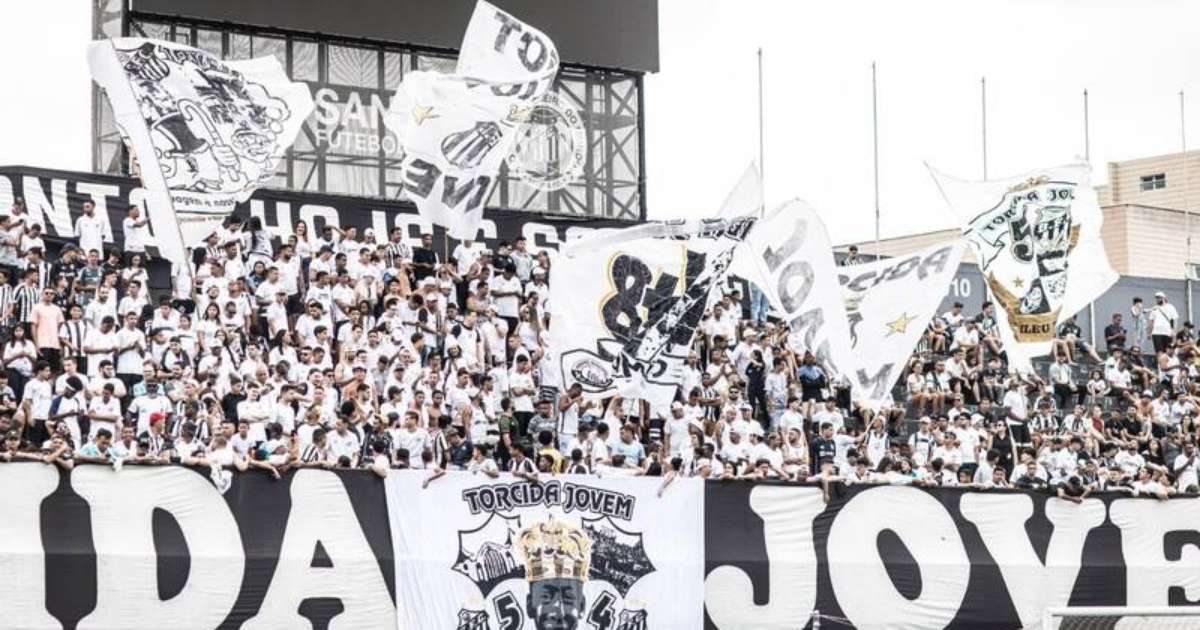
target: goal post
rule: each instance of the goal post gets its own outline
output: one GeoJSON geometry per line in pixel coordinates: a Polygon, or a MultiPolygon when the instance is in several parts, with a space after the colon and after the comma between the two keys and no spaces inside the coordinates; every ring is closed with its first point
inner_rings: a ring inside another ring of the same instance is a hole
{"type": "Polygon", "coordinates": [[[1043,618],[1042,630],[1188,630],[1200,628],[1200,606],[1177,606],[1135,607],[1059,607],[1046,609],[1043,618]]]}

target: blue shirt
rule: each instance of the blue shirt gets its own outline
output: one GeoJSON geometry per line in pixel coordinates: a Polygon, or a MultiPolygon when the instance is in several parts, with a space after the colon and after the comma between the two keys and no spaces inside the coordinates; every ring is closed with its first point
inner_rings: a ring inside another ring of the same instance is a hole
{"type": "Polygon", "coordinates": [[[625,467],[636,467],[645,456],[644,446],[639,441],[633,441],[627,444],[623,440],[618,440],[612,447],[613,453],[625,456],[625,467]]]}

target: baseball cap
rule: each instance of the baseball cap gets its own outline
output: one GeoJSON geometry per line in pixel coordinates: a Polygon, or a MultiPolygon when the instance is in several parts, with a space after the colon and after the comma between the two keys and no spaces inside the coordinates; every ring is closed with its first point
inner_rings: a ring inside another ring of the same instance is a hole
{"type": "Polygon", "coordinates": [[[1161,291],[1157,291],[1154,293],[1154,297],[1159,298],[1159,297],[1164,298],[1166,298],[1166,294],[1161,291]]]}
{"type": "Polygon", "coordinates": [[[672,403],[671,408],[673,410],[680,410],[684,408],[682,404],[678,401],[676,401],[672,403]]]}

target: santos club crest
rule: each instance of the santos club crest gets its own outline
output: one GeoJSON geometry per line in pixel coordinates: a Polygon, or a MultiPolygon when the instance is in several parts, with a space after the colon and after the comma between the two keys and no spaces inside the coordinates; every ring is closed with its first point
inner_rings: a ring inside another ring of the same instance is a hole
{"type": "Polygon", "coordinates": [[[641,578],[655,571],[639,532],[629,531],[616,523],[629,520],[636,503],[632,497],[604,489],[551,480],[541,484],[518,483],[480,486],[462,491],[472,514],[486,515],[478,527],[458,532],[459,552],[451,569],[476,585],[480,597],[468,600],[458,612],[456,630],[646,630],[649,614],[639,602],[626,600],[631,588],[641,578]]]}
{"type": "Polygon", "coordinates": [[[980,268],[989,270],[987,278],[990,289],[1006,313],[1015,338],[1019,343],[1051,340],[1066,292],[1068,272],[1068,257],[1079,236],[1078,226],[1073,223],[1071,207],[1076,183],[1053,181],[1046,177],[1036,177],[1009,188],[998,205],[972,220],[968,230],[980,253],[980,268]]]}

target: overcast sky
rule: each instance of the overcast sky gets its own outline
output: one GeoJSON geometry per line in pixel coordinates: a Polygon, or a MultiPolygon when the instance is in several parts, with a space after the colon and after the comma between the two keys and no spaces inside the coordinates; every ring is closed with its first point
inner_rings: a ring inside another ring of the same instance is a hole
{"type": "Polygon", "coordinates": [[[1054,0],[964,1],[960,0],[874,1],[659,0],[661,72],[646,79],[648,199],[652,217],[712,212],[758,150],[756,48],[764,48],[766,197],[769,205],[797,196],[807,199],[822,213],[836,242],[874,238],[874,210],[872,176],[871,63],[877,61],[882,229],[884,238],[951,226],[950,217],[922,163],[926,161],[947,173],[976,179],[982,175],[980,77],[987,76],[988,172],[992,178],[1071,161],[1084,153],[1082,91],[1090,92],[1091,161],[1103,181],[1106,162],[1177,151],[1180,145],[1178,91],[1187,90],[1191,145],[1200,148],[1200,3],[1195,0],[1054,0]]]}
{"type": "MultiPolygon", "coordinates": [[[[1200,147],[1200,0],[909,0],[838,0],[659,0],[661,72],[646,79],[648,205],[652,218],[711,214],[758,150],[755,49],[762,46],[765,60],[766,186],[769,205],[797,196],[809,200],[824,216],[837,243],[873,238],[872,148],[870,64],[878,63],[882,229],[885,237],[950,226],[949,216],[923,166],[925,160],[951,175],[981,176],[980,77],[988,79],[988,170],[993,177],[1068,162],[1083,154],[1082,90],[1091,93],[1091,159],[1102,182],[1107,161],[1174,152],[1180,147],[1178,90],[1187,89],[1191,144],[1200,147]]],[[[25,164],[79,170],[90,169],[89,83],[83,45],[90,37],[90,3],[80,0],[7,3],[0,25],[0,59],[4,60],[5,87],[0,102],[0,164],[25,164]]]]}

